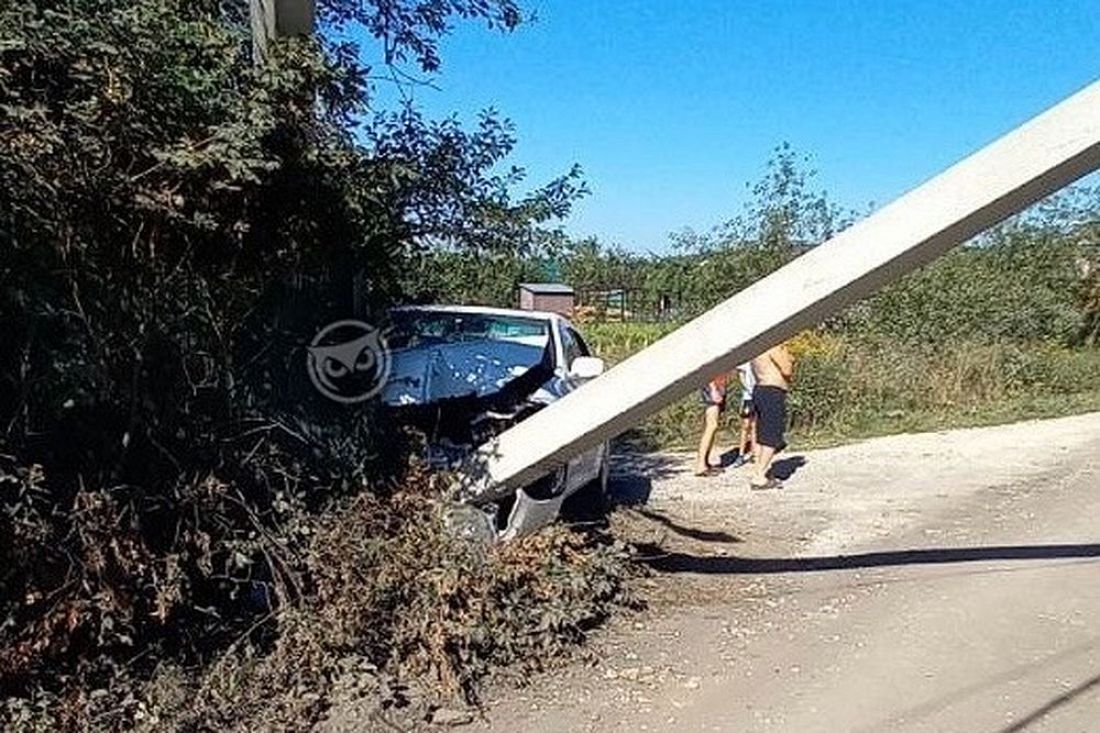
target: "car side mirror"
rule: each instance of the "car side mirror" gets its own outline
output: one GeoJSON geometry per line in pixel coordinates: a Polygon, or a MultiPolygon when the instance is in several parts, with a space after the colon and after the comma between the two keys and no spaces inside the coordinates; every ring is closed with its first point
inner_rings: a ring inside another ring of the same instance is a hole
{"type": "Polygon", "coordinates": [[[603,360],[597,357],[587,356],[581,356],[574,359],[570,367],[570,376],[579,379],[592,379],[601,375],[605,370],[605,365],[603,360]]]}

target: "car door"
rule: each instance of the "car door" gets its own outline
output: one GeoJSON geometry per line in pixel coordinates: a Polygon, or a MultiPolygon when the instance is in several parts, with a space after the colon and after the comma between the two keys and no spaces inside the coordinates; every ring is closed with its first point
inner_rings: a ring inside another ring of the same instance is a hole
{"type": "MultiPolygon", "coordinates": [[[[580,356],[590,356],[590,351],[580,334],[565,321],[557,323],[558,334],[562,349],[562,378],[567,391],[573,391],[586,381],[572,377],[571,368],[574,359],[580,356]]],[[[584,452],[569,461],[566,492],[571,493],[598,477],[600,472],[600,462],[603,458],[602,445],[584,452]]]]}

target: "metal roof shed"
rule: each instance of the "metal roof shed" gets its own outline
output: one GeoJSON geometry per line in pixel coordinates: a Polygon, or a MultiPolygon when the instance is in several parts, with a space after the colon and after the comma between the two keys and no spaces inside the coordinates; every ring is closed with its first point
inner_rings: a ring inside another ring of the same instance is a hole
{"type": "Polygon", "coordinates": [[[519,308],[525,310],[534,310],[552,312],[568,317],[571,315],[575,302],[575,293],[572,287],[559,283],[520,283],[519,288],[519,308]]]}

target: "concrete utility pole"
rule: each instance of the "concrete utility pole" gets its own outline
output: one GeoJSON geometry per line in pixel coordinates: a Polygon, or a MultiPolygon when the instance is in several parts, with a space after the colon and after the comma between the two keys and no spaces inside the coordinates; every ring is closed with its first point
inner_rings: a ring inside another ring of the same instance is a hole
{"type": "Polygon", "coordinates": [[[315,16],[315,0],[250,0],[250,13],[253,41],[253,58],[255,63],[260,64],[265,62],[270,41],[276,38],[301,35],[308,35],[313,32],[315,16]]]}
{"type": "Polygon", "coordinates": [[[1100,81],[1095,83],[1013,131],[608,371],[603,375],[500,435],[478,452],[466,489],[474,496],[490,497],[504,494],[547,473],[580,452],[612,438],[707,381],[713,375],[730,369],[928,262],[975,235],[1100,167],[1100,81]]]}

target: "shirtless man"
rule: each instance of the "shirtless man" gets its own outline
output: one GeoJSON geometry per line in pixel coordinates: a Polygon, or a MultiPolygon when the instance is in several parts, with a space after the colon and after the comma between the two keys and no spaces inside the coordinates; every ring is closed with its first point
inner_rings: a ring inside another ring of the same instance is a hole
{"type": "Polygon", "coordinates": [[[767,475],[776,453],[785,447],[784,433],[787,419],[787,396],[793,375],[794,359],[785,345],[777,345],[751,361],[756,383],[753,392],[753,403],[757,418],[756,435],[755,471],[750,483],[751,489],[770,489],[783,487],[780,481],[767,475]]]}

